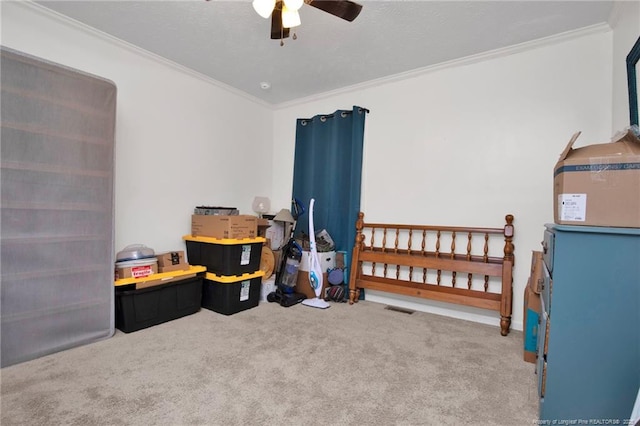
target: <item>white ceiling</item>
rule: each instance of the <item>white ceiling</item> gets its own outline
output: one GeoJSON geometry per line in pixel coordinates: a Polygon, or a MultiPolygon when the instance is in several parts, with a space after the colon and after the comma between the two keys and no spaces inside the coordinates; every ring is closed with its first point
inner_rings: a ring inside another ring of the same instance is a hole
{"type": "Polygon", "coordinates": [[[304,4],[300,12],[302,24],[297,30],[297,40],[286,39],[283,47],[278,40],[270,40],[270,19],[264,20],[252,9],[251,0],[227,1],[211,0],[147,1],[44,1],[38,3],[111,35],[184,66],[270,104],[276,105],[465,57],[605,22],[609,18],[613,1],[358,1],[364,6],[359,17],[350,23],[304,4]],[[261,89],[261,82],[269,82],[271,86],[268,90],[261,89]]]}

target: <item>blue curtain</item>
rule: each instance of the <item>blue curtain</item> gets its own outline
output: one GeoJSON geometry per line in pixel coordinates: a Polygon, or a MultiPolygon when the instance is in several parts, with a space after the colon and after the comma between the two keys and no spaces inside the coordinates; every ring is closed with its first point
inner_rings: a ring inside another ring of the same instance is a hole
{"type": "Polygon", "coordinates": [[[364,127],[367,109],[356,106],[351,110],[338,110],[331,114],[317,115],[312,118],[297,119],[293,188],[293,197],[301,201],[307,211],[297,221],[296,234],[303,232],[308,235],[308,206],[311,198],[315,198],[314,215],[314,225],[316,232],[325,228],[336,244],[336,251],[347,251],[347,262],[350,262],[355,236],[355,224],[360,207],[364,127]]]}

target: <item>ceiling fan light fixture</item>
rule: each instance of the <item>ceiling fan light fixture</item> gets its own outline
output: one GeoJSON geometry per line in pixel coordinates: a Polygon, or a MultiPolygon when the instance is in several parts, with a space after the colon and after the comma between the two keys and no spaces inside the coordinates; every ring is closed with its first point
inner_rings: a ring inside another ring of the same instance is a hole
{"type": "Polygon", "coordinates": [[[275,6],[276,0],[253,0],[252,4],[255,11],[262,17],[266,19],[270,16],[275,6]]]}
{"type": "Polygon", "coordinates": [[[294,11],[298,11],[302,6],[304,4],[304,0],[284,0],[284,3],[287,9],[294,11]]]}
{"type": "Polygon", "coordinates": [[[291,10],[284,4],[282,10],[282,26],[285,28],[293,28],[301,25],[300,15],[297,10],[291,10]]]}

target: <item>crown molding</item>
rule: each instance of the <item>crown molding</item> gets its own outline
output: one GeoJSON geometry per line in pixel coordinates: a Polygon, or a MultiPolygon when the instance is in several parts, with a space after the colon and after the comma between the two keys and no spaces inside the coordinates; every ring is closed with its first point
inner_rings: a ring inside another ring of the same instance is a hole
{"type": "Polygon", "coordinates": [[[616,20],[617,8],[613,10],[608,23],[602,23],[522,43],[469,56],[376,79],[350,86],[276,104],[269,103],[226,84],[153,53],[64,15],[47,8],[30,0],[20,0],[12,3],[53,19],[61,23],[153,61],[217,87],[251,102],[275,111],[300,105],[340,95],[396,82],[417,77],[445,69],[468,65],[519,53],[564,42],[589,35],[611,31],[611,22],[616,20]]]}
{"type": "Polygon", "coordinates": [[[30,0],[20,0],[13,3],[52,19],[60,23],[112,44],[165,66],[219,88],[252,102],[268,108],[272,109],[273,105],[219,81],[153,53],[85,24],[67,16],[47,8],[30,0]]]}
{"type": "Polygon", "coordinates": [[[417,77],[445,69],[463,66],[507,56],[535,49],[565,42],[582,37],[611,31],[611,26],[607,23],[601,23],[586,27],[538,39],[465,57],[397,74],[376,79],[350,86],[302,98],[273,105],[274,110],[283,109],[324,99],[343,94],[366,89],[417,77]]]}

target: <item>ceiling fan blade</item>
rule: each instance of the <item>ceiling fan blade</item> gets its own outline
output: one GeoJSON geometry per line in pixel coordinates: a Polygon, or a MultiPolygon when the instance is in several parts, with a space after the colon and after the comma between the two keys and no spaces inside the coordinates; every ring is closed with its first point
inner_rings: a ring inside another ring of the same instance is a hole
{"type": "Polygon", "coordinates": [[[308,0],[307,4],[350,22],[354,20],[358,16],[361,11],[362,7],[361,5],[349,0],[308,0]]]}
{"type": "Polygon", "coordinates": [[[282,11],[283,1],[277,1],[272,14],[271,35],[270,39],[278,39],[285,38],[289,37],[290,28],[282,28],[282,11]]]}

